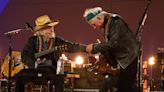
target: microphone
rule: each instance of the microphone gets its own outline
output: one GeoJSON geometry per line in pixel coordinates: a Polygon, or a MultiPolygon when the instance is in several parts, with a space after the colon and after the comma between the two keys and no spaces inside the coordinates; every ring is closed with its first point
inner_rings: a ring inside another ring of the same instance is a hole
{"type": "Polygon", "coordinates": [[[27,22],[25,22],[26,28],[24,29],[29,30],[32,32],[33,32],[33,27],[27,22]]]}
{"type": "Polygon", "coordinates": [[[14,35],[19,33],[24,30],[22,29],[15,29],[17,30],[13,30],[8,32],[3,33],[6,35],[14,35]]]}
{"type": "Polygon", "coordinates": [[[6,35],[13,35],[18,34],[22,31],[29,30],[32,32],[33,32],[33,28],[27,21],[25,24],[25,28],[21,29],[17,29],[7,32],[3,33],[6,35]]]}

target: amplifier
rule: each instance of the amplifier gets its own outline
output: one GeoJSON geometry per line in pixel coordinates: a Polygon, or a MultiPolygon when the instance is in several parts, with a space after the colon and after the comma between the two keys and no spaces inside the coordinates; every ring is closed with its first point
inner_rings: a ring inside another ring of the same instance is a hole
{"type": "MultiPolygon", "coordinates": [[[[87,68],[75,68],[74,71],[75,72],[79,74],[80,76],[80,78],[78,78],[74,79],[74,88],[77,89],[99,89],[100,86],[102,81],[104,78],[102,75],[94,73],[95,72],[89,72],[85,69],[87,68]]],[[[94,92],[93,90],[92,92],[94,92]]]]}
{"type": "MultiPolygon", "coordinates": [[[[93,72],[91,72],[87,71],[87,68],[85,67],[76,67],[71,69],[71,64],[69,63],[66,64],[64,64],[64,71],[67,72],[68,72],[67,76],[65,80],[65,85],[66,89],[68,86],[68,88],[73,85],[73,88],[76,89],[86,89],[84,90],[89,89],[99,89],[100,86],[102,81],[104,78],[105,77],[97,73],[93,72]],[[70,74],[69,73],[74,73],[72,74],[68,75],[70,74]]],[[[91,92],[95,92],[97,91],[93,91],[91,92]]]]}

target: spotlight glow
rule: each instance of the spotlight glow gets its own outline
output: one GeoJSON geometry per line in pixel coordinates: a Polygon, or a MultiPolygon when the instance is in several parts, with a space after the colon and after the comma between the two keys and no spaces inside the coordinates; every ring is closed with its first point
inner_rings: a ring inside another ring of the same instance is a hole
{"type": "Polygon", "coordinates": [[[95,57],[97,59],[99,59],[99,54],[96,54],[95,57]]]}
{"type": "Polygon", "coordinates": [[[78,56],[77,58],[76,56],[75,63],[79,65],[80,65],[84,63],[84,59],[80,56],[78,56]]]}
{"type": "Polygon", "coordinates": [[[149,63],[150,65],[154,65],[155,63],[155,58],[154,57],[150,57],[149,59],[149,63]]]}

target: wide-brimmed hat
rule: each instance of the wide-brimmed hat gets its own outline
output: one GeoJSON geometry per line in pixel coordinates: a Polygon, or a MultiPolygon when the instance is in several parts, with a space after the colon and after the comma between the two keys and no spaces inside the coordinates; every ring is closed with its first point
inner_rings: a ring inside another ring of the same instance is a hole
{"type": "Polygon", "coordinates": [[[35,22],[36,26],[34,28],[34,32],[38,31],[47,27],[57,26],[55,25],[59,24],[59,21],[52,21],[48,15],[41,15],[43,16],[38,16],[40,17],[36,18],[35,22]]]}

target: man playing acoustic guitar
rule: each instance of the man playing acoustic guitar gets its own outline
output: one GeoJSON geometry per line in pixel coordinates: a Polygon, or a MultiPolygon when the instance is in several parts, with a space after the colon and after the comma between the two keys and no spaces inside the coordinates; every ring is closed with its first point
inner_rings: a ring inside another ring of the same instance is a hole
{"type": "MultiPolygon", "coordinates": [[[[32,81],[37,79],[39,73],[41,73],[44,78],[50,74],[56,75],[56,72],[57,62],[63,51],[64,52],[74,52],[81,51],[85,52],[86,48],[85,45],[82,45],[64,40],[58,37],[56,37],[54,29],[54,25],[55,26],[60,22],[58,21],[52,21],[49,17],[48,15],[44,15],[39,17],[35,20],[36,25],[34,28],[34,36],[30,37],[22,52],[22,61],[26,66],[27,64],[28,69],[25,69],[19,72],[16,79],[16,92],[24,92],[24,86],[27,82],[32,81]],[[32,75],[37,75],[35,76],[32,75]]],[[[58,75],[50,79],[49,77],[47,78],[56,82],[53,82],[55,86],[55,92],[63,92],[63,84],[64,80],[63,75],[58,75]]],[[[51,90],[51,88],[49,92],[53,91],[51,90]]]]}

